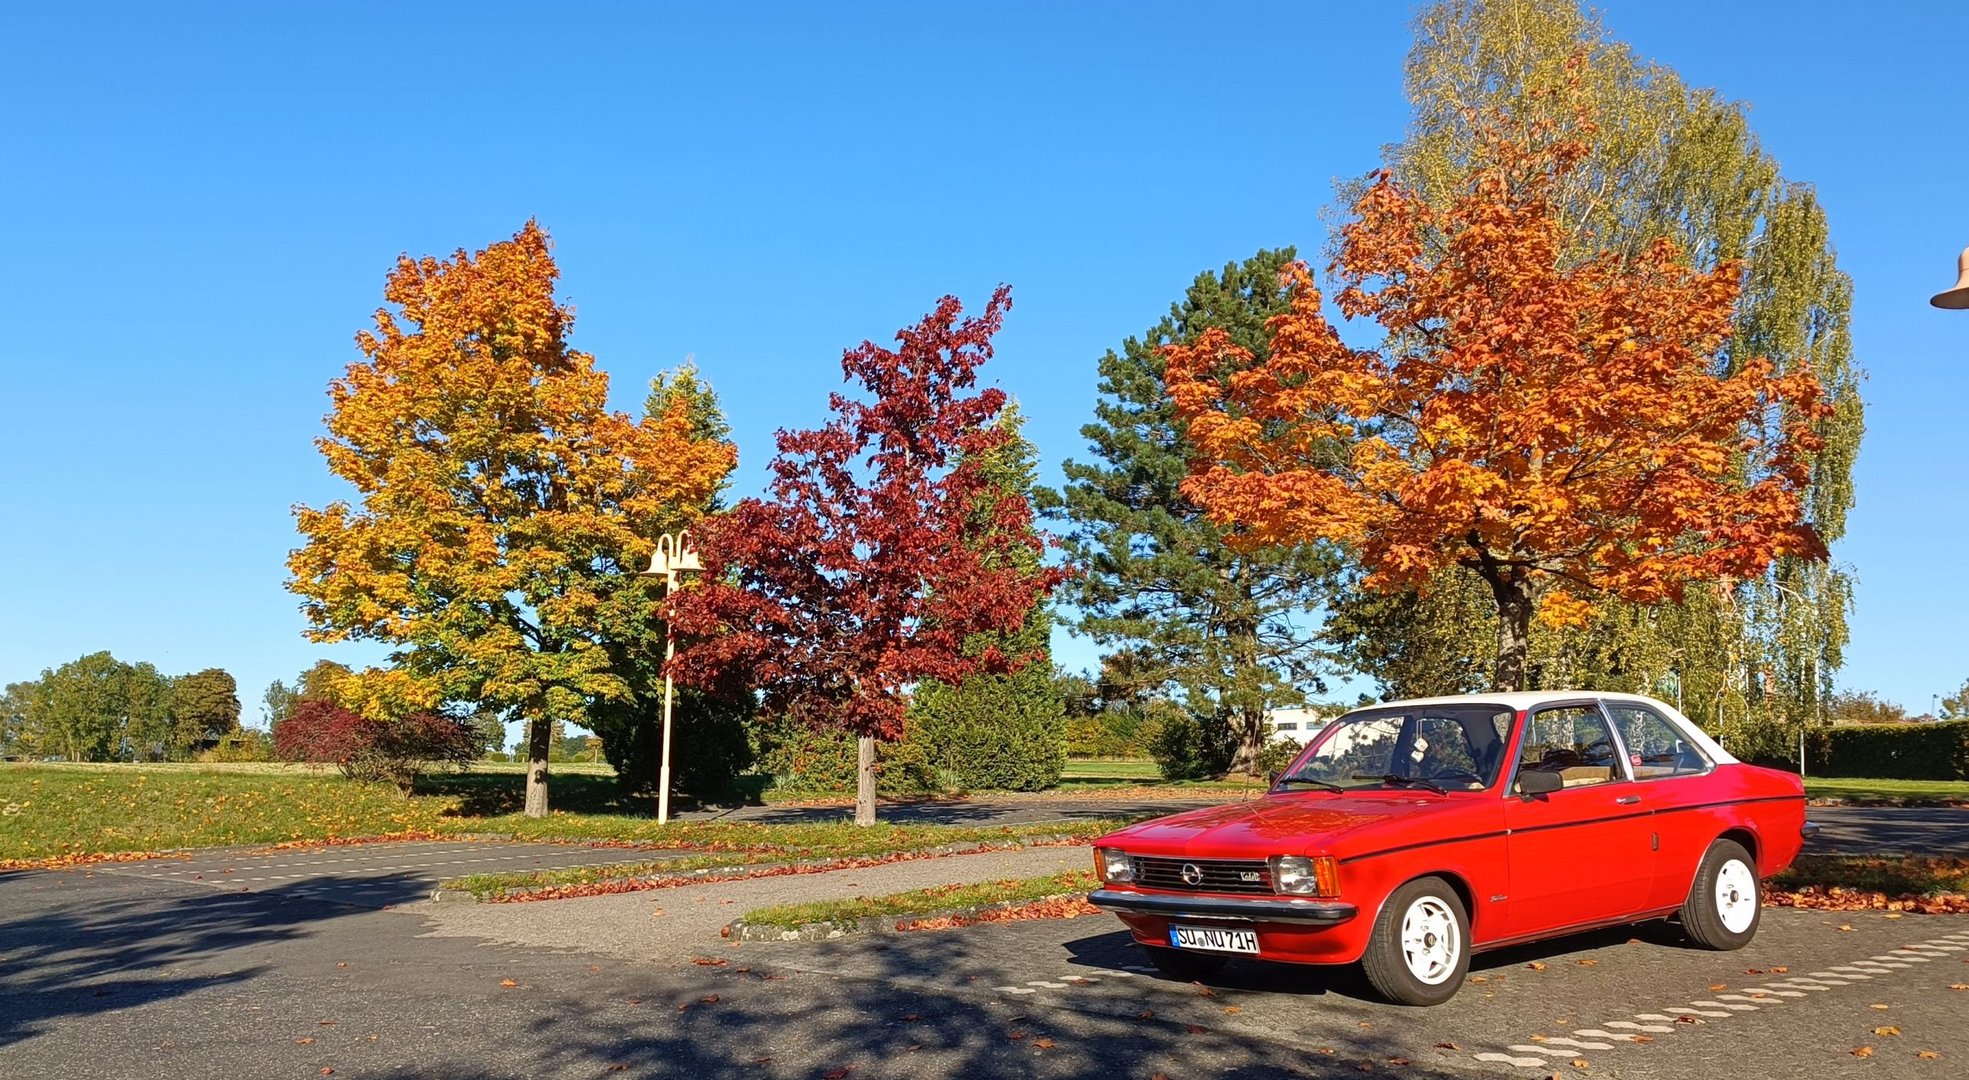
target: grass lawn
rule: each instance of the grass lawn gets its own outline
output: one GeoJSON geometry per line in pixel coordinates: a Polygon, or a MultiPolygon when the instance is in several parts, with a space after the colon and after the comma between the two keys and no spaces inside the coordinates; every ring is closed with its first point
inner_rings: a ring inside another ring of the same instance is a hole
{"type": "Polygon", "coordinates": [[[1087,892],[1098,884],[1090,871],[1071,871],[1043,878],[989,882],[970,885],[948,885],[890,895],[768,907],[747,912],[742,918],[749,923],[790,928],[813,922],[843,922],[869,917],[916,915],[972,909],[988,905],[1014,903],[1087,892]]]}
{"type": "Polygon", "coordinates": [[[1114,779],[1161,780],[1160,773],[1155,763],[1147,759],[1070,759],[1066,763],[1062,776],[1062,780],[1110,780],[1114,779]]]}
{"type": "Polygon", "coordinates": [[[1969,781],[1913,780],[1884,780],[1853,778],[1829,778],[1807,777],[1805,781],[1806,795],[1815,798],[1840,798],[1855,801],[1893,803],[1897,802],[1914,803],[1969,802],[1969,781]]]}
{"type": "MultiPolygon", "coordinates": [[[[956,843],[985,842],[1081,831],[1079,826],[937,826],[881,824],[865,830],[841,823],[788,826],[751,823],[674,822],[658,826],[649,796],[624,796],[611,775],[557,770],[552,785],[553,814],[536,820],[522,815],[523,785],[517,771],[500,770],[428,777],[409,798],[390,786],[350,783],[334,771],[275,765],[228,766],[152,765],[86,766],[0,763],[0,863],[125,852],[415,833],[448,834],[493,833],[524,839],[646,843],[701,852],[747,853],[764,860],[866,857],[956,843]]],[[[1115,823],[1086,823],[1090,837],[1115,823]]]]}

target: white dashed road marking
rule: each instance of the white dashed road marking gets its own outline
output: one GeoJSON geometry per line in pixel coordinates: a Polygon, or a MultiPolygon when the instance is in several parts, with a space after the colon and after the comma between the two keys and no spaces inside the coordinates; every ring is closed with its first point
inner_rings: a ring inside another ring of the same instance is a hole
{"type": "Polygon", "coordinates": [[[1653,1043],[1651,1039],[1632,1032],[1675,1033],[1676,1024],[1698,1016],[1724,1021],[1761,1007],[1785,1004],[1785,999],[1803,998],[1857,981],[1886,976],[1897,970],[1911,969],[1913,963],[1926,963],[1938,959],[1955,959],[1948,953],[1966,951],[1954,942],[1969,941],[1968,930],[1897,948],[1890,953],[1748,988],[1741,993],[1717,993],[1714,999],[1701,999],[1665,1012],[1636,1013],[1631,1020],[1606,1021],[1600,1027],[1573,1030],[1573,1038],[1539,1038],[1537,1042],[1510,1044],[1501,1051],[1484,1051],[1473,1054],[1476,1061],[1502,1064],[1520,1068],[1547,1068],[1551,1064],[1544,1055],[1559,1056],[1569,1052],[1563,1048],[1604,1050],[1621,1043],[1631,1046],[1653,1043]],[[1609,1042],[1582,1042],[1587,1039],[1603,1039],[1609,1042]]]}

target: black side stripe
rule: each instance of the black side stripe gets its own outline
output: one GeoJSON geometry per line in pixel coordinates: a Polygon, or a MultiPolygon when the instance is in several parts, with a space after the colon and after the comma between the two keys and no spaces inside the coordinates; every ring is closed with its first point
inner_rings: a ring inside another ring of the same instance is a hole
{"type": "Polygon", "coordinates": [[[1773,802],[1805,801],[1803,794],[1794,796],[1775,796],[1748,798],[1636,811],[1580,821],[1571,821],[1533,826],[1514,830],[1507,829],[1408,844],[1340,858],[1339,862],[1344,864],[1423,848],[1478,841],[1567,828],[1722,807],[1773,802]]]}

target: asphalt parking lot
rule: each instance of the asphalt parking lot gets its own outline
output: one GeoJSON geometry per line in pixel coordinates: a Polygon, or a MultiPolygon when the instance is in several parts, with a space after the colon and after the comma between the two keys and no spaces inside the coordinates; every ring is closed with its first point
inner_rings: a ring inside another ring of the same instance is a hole
{"type": "MultiPolygon", "coordinates": [[[[871,1077],[1308,1075],[1717,1077],[1955,1076],[1969,1059],[1969,989],[1969,918],[1767,910],[1759,939],[1738,954],[1693,950],[1667,925],[1592,935],[1480,957],[1465,991],[1438,1009],[1402,1009],[1373,1002],[1355,973],[1238,962],[1206,987],[1160,979],[1109,916],[814,943],[728,943],[707,934],[700,947],[633,955],[664,895],[547,949],[461,935],[458,908],[421,905],[433,879],[472,869],[622,857],[618,850],[485,843],[396,845],[265,853],[235,852],[60,872],[0,874],[0,1075],[11,1077],[358,1076],[644,1076],[871,1077]]],[[[597,899],[526,905],[574,921],[597,899]]]]}

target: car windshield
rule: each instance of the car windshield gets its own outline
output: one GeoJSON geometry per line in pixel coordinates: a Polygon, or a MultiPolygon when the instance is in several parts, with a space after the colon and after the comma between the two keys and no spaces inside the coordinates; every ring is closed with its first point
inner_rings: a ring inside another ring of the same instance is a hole
{"type": "Polygon", "coordinates": [[[1488,789],[1496,780],[1508,742],[1514,712],[1499,705],[1454,704],[1441,706],[1388,707],[1360,710],[1337,719],[1317,742],[1315,749],[1279,782],[1286,787],[1296,783],[1329,788],[1414,787],[1444,791],[1488,789]]]}

